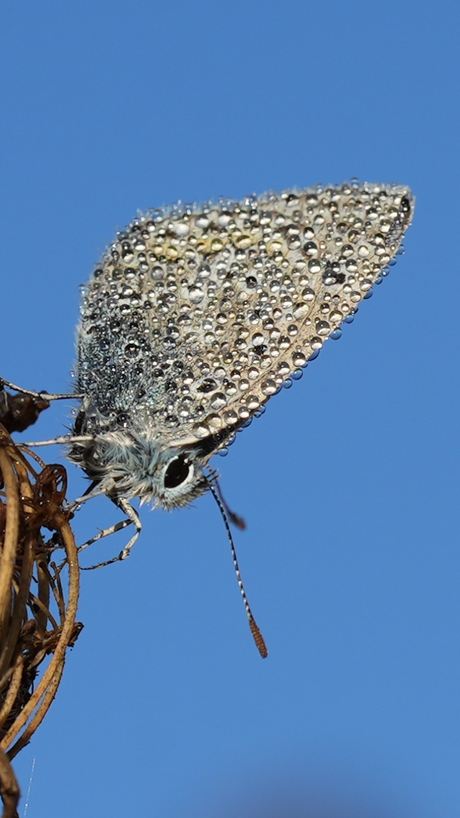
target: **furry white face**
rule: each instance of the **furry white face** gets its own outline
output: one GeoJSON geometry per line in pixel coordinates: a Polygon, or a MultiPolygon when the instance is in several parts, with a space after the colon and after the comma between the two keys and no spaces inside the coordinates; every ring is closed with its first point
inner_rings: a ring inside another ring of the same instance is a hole
{"type": "Polygon", "coordinates": [[[169,510],[187,505],[207,490],[207,481],[202,472],[209,457],[196,446],[181,446],[175,447],[161,444],[159,440],[149,441],[147,437],[123,431],[114,431],[95,435],[93,440],[86,443],[73,444],[69,454],[70,459],[80,465],[90,478],[98,484],[103,492],[115,500],[140,497],[141,503],[148,502],[169,510]]]}

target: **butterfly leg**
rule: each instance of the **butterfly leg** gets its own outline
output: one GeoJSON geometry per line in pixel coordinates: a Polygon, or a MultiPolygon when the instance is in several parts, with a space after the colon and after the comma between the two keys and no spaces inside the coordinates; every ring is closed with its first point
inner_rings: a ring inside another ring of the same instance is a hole
{"type": "MultiPolygon", "coordinates": [[[[79,553],[85,550],[96,542],[117,532],[122,530],[133,523],[130,518],[125,518],[117,523],[99,531],[98,533],[83,544],[77,548],[79,553]]],[[[116,558],[118,561],[119,557],[116,558]]]]}
{"type": "Polygon", "coordinates": [[[21,442],[21,446],[30,448],[60,444],[67,445],[80,442],[91,442],[95,439],[93,435],[73,435],[69,434],[69,435],[60,436],[43,441],[27,441],[21,442]]]}
{"type": "Polygon", "coordinates": [[[98,564],[82,568],[82,570],[91,570],[105,566],[128,558],[132,549],[140,534],[142,529],[142,525],[138,514],[135,508],[125,499],[116,499],[110,498],[115,505],[127,514],[125,519],[101,531],[95,536],[78,548],[79,552],[87,548],[88,546],[101,539],[123,529],[132,524],[135,528],[135,532],[127,544],[117,556],[98,564]]]}
{"type": "Polygon", "coordinates": [[[20,387],[7,380],[0,378],[0,389],[7,388],[20,393],[26,395],[43,400],[48,401],[65,399],[69,399],[73,400],[82,398],[84,396],[73,393],[67,394],[49,393],[45,391],[38,392],[20,387]]]}

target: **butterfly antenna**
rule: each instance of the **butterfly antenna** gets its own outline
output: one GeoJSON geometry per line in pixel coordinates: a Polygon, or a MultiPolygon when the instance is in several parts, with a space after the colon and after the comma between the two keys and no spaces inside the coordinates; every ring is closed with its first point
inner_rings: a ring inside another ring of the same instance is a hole
{"type": "Polygon", "coordinates": [[[224,522],[231,550],[232,558],[238,584],[248,618],[250,629],[257,647],[262,658],[267,658],[268,652],[262,634],[253,616],[244,587],[239,567],[235,546],[233,540],[228,517],[226,510],[226,505],[222,502],[220,493],[216,484],[212,479],[206,478],[209,487],[219,509],[224,522]]]}
{"type": "Polygon", "coordinates": [[[223,495],[218,479],[218,472],[213,469],[209,469],[210,475],[214,485],[217,491],[222,504],[224,506],[226,514],[232,524],[240,530],[246,530],[246,524],[244,518],[232,510],[229,507],[223,495]]]}

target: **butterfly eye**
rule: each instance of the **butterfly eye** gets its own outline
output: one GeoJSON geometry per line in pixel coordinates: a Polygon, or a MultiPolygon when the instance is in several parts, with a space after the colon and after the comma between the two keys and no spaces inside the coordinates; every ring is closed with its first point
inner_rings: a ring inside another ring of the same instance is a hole
{"type": "Polygon", "coordinates": [[[185,482],[190,473],[191,466],[184,455],[177,456],[169,463],[164,476],[164,487],[168,489],[173,489],[185,482]]]}

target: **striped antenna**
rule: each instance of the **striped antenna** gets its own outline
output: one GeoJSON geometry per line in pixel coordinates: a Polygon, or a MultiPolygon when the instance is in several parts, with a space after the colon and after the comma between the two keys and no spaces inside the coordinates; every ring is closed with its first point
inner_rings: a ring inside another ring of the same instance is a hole
{"type": "Polygon", "coordinates": [[[238,584],[245,608],[249,623],[250,629],[257,647],[262,658],[266,658],[269,654],[261,632],[253,616],[244,587],[239,566],[236,552],[225,507],[221,499],[220,493],[214,484],[212,480],[207,478],[208,485],[219,509],[224,522],[230,546],[234,568],[238,584]]]}

